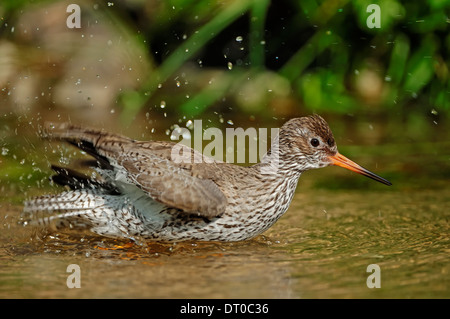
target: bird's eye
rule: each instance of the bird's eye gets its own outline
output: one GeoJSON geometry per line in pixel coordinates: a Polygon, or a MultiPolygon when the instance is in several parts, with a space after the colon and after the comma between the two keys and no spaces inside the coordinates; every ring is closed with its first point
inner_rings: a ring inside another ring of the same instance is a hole
{"type": "Polygon", "coordinates": [[[310,142],[310,144],[314,147],[320,146],[319,145],[320,143],[318,139],[314,138],[312,138],[310,142]]]}

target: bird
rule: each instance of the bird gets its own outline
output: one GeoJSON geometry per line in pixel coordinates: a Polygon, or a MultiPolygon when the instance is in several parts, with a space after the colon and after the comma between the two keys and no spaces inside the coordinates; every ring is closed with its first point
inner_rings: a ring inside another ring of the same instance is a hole
{"type": "Polygon", "coordinates": [[[43,136],[51,140],[65,141],[92,157],[83,164],[93,170],[91,174],[82,173],[71,168],[52,165],[54,183],[66,187],[62,193],[38,196],[25,202],[23,211],[26,223],[56,229],[84,229],[105,237],[168,242],[187,241],[241,241],[250,239],[265,232],[288,210],[301,175],[305,171],[332,165],[339,166],[363,175],[386,185],[392,185],[389,181],[369,171],[339,153],[334,136],[327,122],[320,115],[315,114],[303,117],[293,118],[282,125],[269,150],[258,163],[250,166],[242,166],[209,158],[198,151],[187,146],[181,146],[189,156],[190,161],[178,161],[173,158],[173,149],[179,143],[164,141],[140,141],[94,128],[87,128],[69,123],[45,123],[43,136]]]}

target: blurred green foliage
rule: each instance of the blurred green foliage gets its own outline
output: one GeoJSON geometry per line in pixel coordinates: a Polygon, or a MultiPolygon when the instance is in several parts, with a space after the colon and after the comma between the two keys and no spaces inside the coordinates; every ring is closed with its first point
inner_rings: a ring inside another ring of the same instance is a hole
{"type": "MultiPolygon", "coordinates": [[[[230,41],[234,41],[233,24],[247,27],[240,30],[242,37],[249,40],[245,42],[245,54],[239,67],[234,67],[237,61],[231,61],[233,69],[229,70],[230,76],[222,76],[220,84],[213,88],[205,87],[180,106],[183,114],[196,115],[222,97],[227,96],[250,80],[256,79],[259,74],[274,71],[266,80],[277,84],[276,77],[280,76],[287,80],[293,97],[301,101],[303,106],[311,111],[351,112],[362,105],[378,105],[383,112],[407,111],[409,103],[423,105],[423,111],[428,113],[432,109],[442,113],[449,110],[449,54],[450,44],[448,11],[450,7],[450,1],[413,2],[392,0],[376,1],[367,0],[349,1],[283,1],[277,2],[245,0],[241,1],[230,1],[222,6],[217,1],[168,1],[158,16],[165,21],[171,21],[171,8],[182,8],[178,11],[179,19],[186,28],[185,33],[192,34],[169,55],[163,59],[154,78],[143,87],[143,92],[154,92],[157,86],[175,73],[184,64],[196,58],[199,52],[222,31],[230,29],[229,40],[217,43],[225,53],[230,41]],[[366,8],[373,3],[380,5],[381,29],[369,29],[366,22],[370,14],[366,8]],[[189,21],[196,10],[201,13],[203,23],[189,25],[189,21]],[[284,56],[284,60],[276,66],[266,60],[284,56]],[[249,21],[247,25],[238,21],[243,17],[249,21]],[[212,6],[215,10],[207,11],[199,9],[212,6]],[[279,17],[278,21],[270,18],[273,14],[279,17]]],[[[269,103],[267,99],[256,109],[252,107],[251,112],[265,112],[269,103]]],[[[263,95],[265,90],[271,90],[270,86],[252,88],[263,95]]]]}
{"type": "MultiPolygon", "coordinates": [[[[189,89],[188,98],[177,99],[177,111],[191,117],[198,115],[223,98],[232,97],[240,109],[256,114],[269,114],[268,110],[288,99],[294,100],[296,105],[311,111],[326,111],[332,113],[349,113],[360,107],[386,113],[399,112],[405,115],[412,109],[425,113],[435,112],[447,114],[449,107],[449,53],[450,49],[449,18],[450,1],[349,0],[284,0],[280,1],[256,0],[219,1],[215,0],[172,0],[158,1],[130,0],[105,2],[117,21],[136,30],[136,42],[145,37],[149,55],[159,63],[139,90],[119,93],[124,117],[131,120],[142,109],[160,99],[158,89],[170,79],[180,77],[183,67],[194,64],[193,72],[204,73],[212,67],[221,71],[212,83],[189,89]],[[379,4],[380,10],[381,28],[368,28],[367,21],[370,14],[366,8],[371,4],[379,4]],[[238,98],[247,93],[248,99],[238,98]]],[[[24,9],[31,1],[2,0],[2,17],[9,17],[24,9]]]]}

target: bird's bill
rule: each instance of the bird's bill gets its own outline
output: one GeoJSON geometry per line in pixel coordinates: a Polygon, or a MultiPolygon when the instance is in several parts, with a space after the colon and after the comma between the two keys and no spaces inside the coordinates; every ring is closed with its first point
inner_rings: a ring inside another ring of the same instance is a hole
{"type": "Polygon", "coordinates": [[[392,183],[385,179],[373,173],[354,162],[339,153],[337,153],[334,155],[329,157],[330,160],[332,165],[334,165],[342,167],[348,169],[352,171],[368,177],[379,182],[389,186],[393,184],[392,183]]]}

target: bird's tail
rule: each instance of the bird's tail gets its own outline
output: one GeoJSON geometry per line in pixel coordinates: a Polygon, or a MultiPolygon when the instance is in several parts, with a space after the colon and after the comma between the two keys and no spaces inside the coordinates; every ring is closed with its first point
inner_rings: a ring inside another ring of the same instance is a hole
{"type": "Polygon", "coordinates": [[[86,229],[94,226],[97,220],[101,220],[101,215],[97,211],[103,204],[102,198],[100,197],[91,190],[73,190],[54,195],[45,195],[31,199],[25,202],[23,213],[25,224],[47,227],[58,230],[64,228],[86,229]]]}
{"type": "Polygon", "coordinates": [[[85,190],[78,190],[68,191],[55,195],[46,195],[32,199],[26,202],[23,210],[24,220],[27,225],[43,226],[52,230],[71,229],[84,229],[100,235],[114,238],[123,237],[136,240],[136,236],[143,232],[145,228],[142,217],[135,207],[121,196],[98,193],[94,190],[89,189],[85,190]]]}
{"type": "Polygon", "coordinates": [[[112,196],[120,193],[112,183],[102,180],[93,179],[83,174],[73,170],[52,165],[55,174],[52,176],[52,180],[57,184],[70,188],[72,190],[54,195],[45,195],[31,199],[25,202],[23,213],[27,223],[44,226],[50,226],[57,229],[66,227],[77,228],[86,228],[92,226],[92,221],[96,219],[95,211],[105,203],[105,196],[110,195],[112,196]]]}
{"type": "Polygon", "coordinates": [[[133,140],[117,135],[111,135],[95,129],[86,129],[66,123],[57,125],[51,124],[46,125],[44,135],[46,137],[64,140],[76,146],[94,157],[96,161],[86,161],[83,166],[93,168],[99,173],[95,176],[88,176],[74,170],[53,165],[52,169],[57,173],[51,178],[55,183],[71,189],[62,193],[54,195],[46,195],[31,199],[25,202],[23,213],[24,219],[26,224],[43,226],[58,230],[63,228],[80,229],[88,229],[98,234],[113,237],[129,237],[130,230],[139,233],[144,227],[138,211],[133,205],[124,199],[120,190],[115,184],[114,180],[109,177],[113,169],[106,155],[110,151],[109,147],[114,148],[116,144],[122,144],[133,143],[133,140]],[[105,150],[96,146],[105,144],[105,150]]]}
{"type": "Polygon", "coordinates": [[[137,236],[145,231],[144,219],[133,203],[119,194],[115,194],[115,189],[108,185],[106,188],[100,187],[106,184],[87,184],[91,187],[86,187],[84,179],[82,184],[87,188],[78,188],[79,184],[74,184],[75,180],[69,179],[73,190],[66,191],[55,195],[45,195],[31,199],[25,202],[23,212],[23,216],[24,224],[28,225],[44,227],[53,231],[67,229],[88,230],[100,235],[114,238],[121,237],[129,238],[135,241],[137,236]]]}

